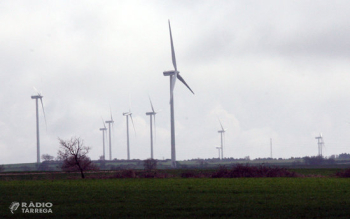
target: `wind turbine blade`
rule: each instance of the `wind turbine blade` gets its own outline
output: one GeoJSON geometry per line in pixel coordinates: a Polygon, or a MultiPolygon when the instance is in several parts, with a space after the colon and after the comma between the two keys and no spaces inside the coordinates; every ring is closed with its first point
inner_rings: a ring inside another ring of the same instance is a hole
{"type": "Polygon", "coordinates": [[[173,76],[171,76],[173,79],[171,85],[171,101],[173,97],[173,92],[175,85],[178,73],[177,68],[175,52],[173,42],[171,29],[170,20],[168,20],[169,28],[170,38],[171,44],[171,48],[172,62],[174,67],[175,73],[173,76]]]}
{"type": "Polygon", "coordinates": [[[135,138],[136,136],[136,132],[133,120],[132,115],[131,113],[130,116],[132,123],[135,134],[135,138]]]}
{"type": "Polygon", "coordinates": [[[150,102],[153,113],[155,113],[155,112],[150,96],[149,98],[150,102]]]}
{"type": "Polygon", "coordinates": [[[111,120],[109,120],[113,122],[111,122],[112,124],[112,136],[114,136],[114,121],[112,116],[112,112],[111,107],[110,105],[110,114],[111,120]]]}
{"type": "Polygon", "coordinates": [[[111,106],[110,107],[110,113],[111,121],[113,121],[112,113],[111,106]]]}
{"type": "Polygon", "coordinates": [[[105,123],[102,117],[101,115],[102,122],[104,126],[105,129],[106,127],[105,123]]]}
{"type": "Polygon", "coordinates": [[[171,46],[172,61],[175,71],[177,71],[177,67],[175,54],[173,42],[171,28],[170,23],[170,19],[169,21],[168,19],[169,27],[170,36],[171,46]]]}
{"type": "Polygon", "coordinates": [[[47,124],[45,112],[43,102],[41,97],[40,99],[43,111],[45,123],[46,129],[47,131],[47,124]]]}
{"type": "Polygon", "coordinates": [[[131,94],[129,92],[129,113],[131,113],[131,94]]]}
{"type": "Polygon", "coordinates": [[[177,78],[190,90],[194,95],[194,93],[190,87],[189,87],[185,81],[180,75],[181,74],[177,74],[177,78]]]}
{"type": "Polygon", "coordinates": [[[222,131],[225,131],[220,120],[221,119],[218,119],[222,129],[222,131]]]}
{"type": "Polygon", "coordinates": [[[42,95],[41,94],[33,85],[33,88],[38,95],[42,95]]]}

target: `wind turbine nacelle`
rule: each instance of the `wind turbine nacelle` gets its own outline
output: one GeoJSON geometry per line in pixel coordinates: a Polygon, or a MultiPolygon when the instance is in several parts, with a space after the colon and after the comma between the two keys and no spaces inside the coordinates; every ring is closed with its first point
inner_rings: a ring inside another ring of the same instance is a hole
{"type": "Polygon", "coordinates": [[[127,113],[123,113],[123,116],[131,115],[133,113],[128,112],[127,113]]]}
{"type": "Polygon", "coordinates": [[[155,115],[157,113],[151,112],[146,112],[146,115],[155,115]]]}
{"type": "Polygon", "coordinates": [[[101,131],[103,131],[107,130],[107,128],[100,128],[101,131]]]}
{"type": "Polygon", "coordinates": [[[37,96],[31,96],[31,99],[38,99],[44,97],[40,95],[35,95],[37,96]]]}
{"type": "Polygon", "coordinates": [[[224,133],[226,131],[224,130],[219,130],[218,133],[224,133]]]}
{"type": "Polygon", "coordinates": [[[114,123],[114,121],[107,121],[104,123],[114,123]]]}
{"type": "MultiPolygon", "coordinates": [[[[165,76],[175,75],[176,71],[172,70],[168,71],[164,71],[163,74],[165,76]]],[[[178,70],[177,73],[180,73],[178,70]]]]}

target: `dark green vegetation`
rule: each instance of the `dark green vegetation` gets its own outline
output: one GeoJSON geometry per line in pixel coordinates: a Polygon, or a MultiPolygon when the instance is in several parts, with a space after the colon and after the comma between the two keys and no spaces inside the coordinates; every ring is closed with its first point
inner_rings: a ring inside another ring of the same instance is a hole
{"type": "Polygon", "coordinates": [[[64,218],[173,218],[319,218],[348,218],[350,214],[350,180],[342,178],[325,178],[316,177],[312,178],[256,178],[214,179],[203,178],[191,179],[172,178],[164,179],[108,179],[62,180],[19,180],[0,181],[0,218],[64,218]],[[8,207],[13,201],[24,202],[53,202],[52,214],[22,214],[20,208],[12,215],[8,207]]]}
{"type": "MultiPolygon", "coordinates": [[[[341,163],[329,165],[310,165],[296,164],[292,162],[284,162],[276,160],[275,161],[265,162],[260,161],[240,162],[225,161],[215,162],[210,162],[210,163],[202,161],[195,162],[193,161],[182,161],[178,162],[181,169],[213,169],[217,168],[221,165],[230,166],[237,164],[242,164],[259,165],[263,164],[266,166],[274,166],[291,168],[295,169],[306,168],[308,169],[313,168],[337,168],[339,169],[350,168],[350,164],[348,161],[341,163]]],[[[61,171],[61,167],[62,163],[54,161],[49,162],[42,162],[39,166],[35,163],[11,164],[7,164],[3,165],[3,172],[10,172],[33,171],[61,171]]],[[[133,169],[144,169],[144,163],[143,159],[138,161],[94,161],[97,167],[98,167],[102,170],[110,170],[133,169]]],[[[171,169],[171,161],[158,161],[157,169],[171,169]]]]}
{"type": "MultiPolygon", "coordinates": [[[[220,168],[212,169],[165,169],[149,171],[145,170],[133,170],[99,171],[86,172],[86,177],[90,179],[102,179],[125,178],[213,178],[248,177],[343,177],[343,172],[349,172],[350,169],[332,168],[309,168],[311,169],[302,168],[292,169],[288,168],[270,167],[266,168],[263,166],[252,166],[248,170],[245,168],[237,173],[244,173],[237,175],[230,173],[235,173],[237,169],[236,167],[247,167],[244,165],[237,165],[231,167],[221,166],[220,168]],[[270,173],[261,175],[255,172],[256,169],[260,169],[262,168],[266,169],[265,173],[270,173]],[[269,172],[271,169],[276,171],[269,172]],[[278,173],[276,174],[269,174],[271,173],[278,173]],[[281,172],[278,170],[284,170],[281,172]]],[[[11,180],[54,180],[77,179],[81,178],[79,172],[73,172],[69,173],[54,171],[56,172],[48,172],[46,171],[42,172],[36,171],[38,172],[10,172],[0,173],[0,180],[8,181],[11,180]]]]}
{"type": "MultiPolygon", "coordinates": [[[[341,154],[336,156],[334,155],[328,158],[320,157],[313,157],[293,158],[284,159],[280,158],[276,159],[266,158],[258,158],[250,161],[249,157],[240,159],[228,158],[221,160],[216,158],[206,159],[195,159],[184,161],[177,161],[177,166],[181,169],[210,169],[217,168],[224,165],[229,166],[240,164],[274,166],[292,168],[333,168],[343,169],[346,168],[350,168],[350,154],[341,154]]],[[[51,160],[40,163],[39,165],[35,163],[11,164],[7,164],[0,166],[0,171],[7,172],[34,171],[61,171],[62,161],[56,161],[51,160]]],[[[145,160],[133,159],[135,160],[96,160],[92,161],[94,165],[101,170],[111,170],[134,169],[145,169],[145,160]]],[[[169,160],[156,160],[157,164],[157,169],[171,169],[171,161],[169,160]]]]}

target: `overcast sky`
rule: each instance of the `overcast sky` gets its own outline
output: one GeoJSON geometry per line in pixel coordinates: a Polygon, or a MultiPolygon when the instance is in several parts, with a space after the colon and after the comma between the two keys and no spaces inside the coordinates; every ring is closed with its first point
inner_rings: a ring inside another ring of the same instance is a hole
{"type": "Polygon", "coordinates": [[[130,102],[136,133],[130,135],[131,159],[145,159],[150,157],[149,117],[144,114],[151,111],[148,94],[152,99],[155,110],[161,110],[156,117],[156,141],[153,153],[156,159],[170,158],[170,132],[169,77],[163,77],[163,71],[172,69],[168,19],[171,23],[178,68],[182,76],[195,93],[194,96],[180,81],[175,85],[176,154],[178,160],[217,157],[216,146],[220,145],[218,117],[227,130],[224,156],[238,158],[249,156],[253,158],[270,156],[270,137],[273,142],[273,157],[284,158],[317,155],[317,141],[315,137],[322,133],[325,141],[324,156],[350,152],[350,42],[350,1],[215,1],[0,1],[0,79],[2,83],[0,97],[1,109],[0,120],[0,163],[25,163],[36,162],[36,135],[35,100],[30,99],[35,93],[33,86],[42,91],[47,121],[47,130],[41,108],[40,115],[41,154],[57,155],[58,138],[68,139],[74,136],[81,137],[92,149],[89,156],[97,160],[102,153],[102,116],[106,121],[110,116],[110,106],[115,120],[112,139],[112,158],[126,159],[126,121],[122,113],[128,111],[130,102]]]}

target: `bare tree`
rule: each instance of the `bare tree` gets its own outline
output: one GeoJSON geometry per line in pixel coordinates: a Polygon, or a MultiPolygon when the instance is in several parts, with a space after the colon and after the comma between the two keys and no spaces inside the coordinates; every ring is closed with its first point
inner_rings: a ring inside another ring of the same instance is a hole
{"type": "Polygon", "coordinates": [[[156,169],[157,167],[157,160],[149,158],[149,159],[144,160],[144,164],[143,162],[145,170],[149,171],[152,170],[156,169]]]}
{"type": "Polygon", "coordinates": [[[53,161],[54,160],[54,156],[52,156],[48,154],[43,154],[41,158],[43,159],[41,160],[48,161],[53,161]]]}
{"type": "Polygon", "coordinates": [[[87,155],[90,149],[90,147],[88,147],[84,146],[84,142],[81,138],[77,137],[72,137],[71,139],[67,140],[63,140],[59,138],[60,148],[58,152],[58,159],[63,161],[62,167],[62,170],[67,171],[80,171],[82,179],[83,178],[85,178],[84,173],[84,171],[89,170],[96,170],[97,168],[92,162],[88,156],[87,158],[87,155]]]}

